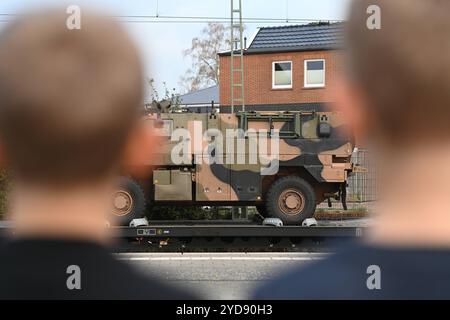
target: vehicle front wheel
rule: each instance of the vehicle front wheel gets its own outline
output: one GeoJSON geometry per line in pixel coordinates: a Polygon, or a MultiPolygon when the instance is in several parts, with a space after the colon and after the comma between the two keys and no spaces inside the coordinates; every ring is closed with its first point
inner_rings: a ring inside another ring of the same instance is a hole
{"type": "Polygon", "coordinates": [[[313,216],[316,208],[316,199],[314,190],[310,184],[305,180],[296,176],[288,176],[279,179],[273,183],[266,196],[266,209],[269,216],[278,218],[282,220],[284,224],[289,225],[301,224],[304,220],[313,216]]]}
{"type": "Polygon", "coordinates": [[[112,223],[114,225],[128,226],[130,222],[134,219],[142,217],[144,213],[146,204],[144,192],[137,182],[129,178],[121,178],[119,181],[119,187],[112,195],[113,208],[112,212],[114,217],[112,223]]]}

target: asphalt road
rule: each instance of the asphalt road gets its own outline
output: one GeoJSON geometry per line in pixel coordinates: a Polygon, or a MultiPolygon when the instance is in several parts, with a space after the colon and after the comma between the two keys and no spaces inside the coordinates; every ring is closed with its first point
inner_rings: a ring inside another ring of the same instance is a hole
{"type": "Polygon", "coordinates": [[[316,253],[183,253],[119,253],[116,258],[126,261],[143,272],[149,274],[157,275],[172,285],[193,291],[203,299],[246,299],[251,298],[254,289],[293,267],[305,265],[315,260],[323,258],[326,254],[316,253]]]}

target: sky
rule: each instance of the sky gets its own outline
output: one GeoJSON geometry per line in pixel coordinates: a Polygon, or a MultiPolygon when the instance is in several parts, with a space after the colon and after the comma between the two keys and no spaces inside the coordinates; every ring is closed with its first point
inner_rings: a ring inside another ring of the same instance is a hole
{"type": "MultiPolygon", "coordinates": [[[[145,67],[146,77],[155,79],[157,90],[161,92],[163,87],[162,82],[166,82],[169,89],[174,88],[178,91],[182,91],[179,81],[181,77],[190,66],[191,62],[189,57],[183,57],[183,50],[189,48],[193,37],[200,35],[202,29],[206,26],[205,22],[198,23],[160,22],[164,19],[123,18],[124,24],[132,36],[140,51],[145,67]],[[152,23],[146,22],[129,22],[138,20],[157,21],[152,23]]],[[[8,16],[1,16],[1,14],[21,13],[38,8],[49,6],[74,4],[84,8],[94,8],[108,14],[119,16],[147,15],[170,16],[230,17],[230,0],[86,0],[73,0],[69,1],[57,0],[0,0],[0,27],[7,24],[4,21],[12,18],[8,16]]],[[[299,19],[342,20],[346,17],[349,0],[242,0],[243,5],[242,9],[244,18],[299,19]]],[[[255,33],[258,27],[281,25],[286,25],[280,22],[272,23],[246,23],[245,35],[249,38],[255,33]]],[[[145,100],[149,99],[149,93],[145,100]]]]}

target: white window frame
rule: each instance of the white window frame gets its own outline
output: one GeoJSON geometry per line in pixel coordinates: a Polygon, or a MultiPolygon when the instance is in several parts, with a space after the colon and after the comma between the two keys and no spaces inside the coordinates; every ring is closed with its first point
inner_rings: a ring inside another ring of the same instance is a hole
{"type": "Polygon", "coordinates": [[[293,61],[273,61],[272,64],[272,89],[292,89],[293,87],[293,61]],[[290,73],[291,83],[290,85],[276,85],[275,82],[275,64],[278,63],[290,63],[291,67],[290,73]]]}
{"type": "Polygon", "coordinates": [[[304,87],[307,88],[321,88],[325,87],[326,81],[326,60],[324,59],[306,59],[308,60],[304,60],[304,87]],[[310,62],[316,62],[319,61],[323,62],[324,69],[323,70],[323,84],[308,84],[307,81],[307,71],[308,71],[307,67],[307,63],[310,62]]]}

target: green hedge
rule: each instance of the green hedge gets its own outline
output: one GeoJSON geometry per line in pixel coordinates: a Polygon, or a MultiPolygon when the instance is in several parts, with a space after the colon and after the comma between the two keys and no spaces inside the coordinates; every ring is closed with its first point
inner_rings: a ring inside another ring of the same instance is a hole
{"type": "Polygon", "coordinates": [[[154,206],[147,209],[147,217],[152,220],[212,220],[231,219],[231,213],[227,210],[222,210],[218,208],[213,207],[209,210],[205,210],[205,209],[199,206],[154,206]]]}

